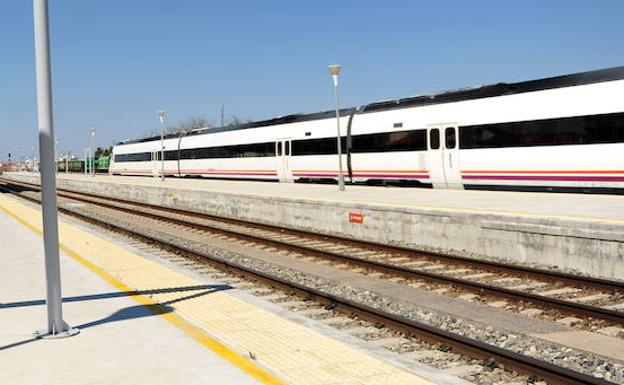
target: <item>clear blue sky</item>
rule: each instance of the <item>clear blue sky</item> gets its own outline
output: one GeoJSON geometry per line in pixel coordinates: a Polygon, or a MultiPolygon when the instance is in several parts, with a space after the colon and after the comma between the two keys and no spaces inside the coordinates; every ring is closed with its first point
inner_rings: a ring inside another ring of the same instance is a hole
{"type": "MultiPolygon", "coordinates": [[[[155,111],[163,107],[172,123],[194,116],[205,116],[218,123],[220,103],[225,104],[226,116],[259,119],[299,112],[311,112],[333,108],[332,84],[325,65],[337,62],[343,65],[341,80],[343,106],[502,81],[516,81],[624,65],[624,0],[526,0],[513,2],[496,0],[386,1],[301,1],[109,0],[50,0],[55,127],[62,151],[69,149],[81,154],[89,139],[88,127],[97,126],[97,143],[103,145],[142,135],[159,126],[155,111]]],[[[1,0],[0,11],[0,159],[19,148],[24,156],[37,141],[31,0],[1,0]]]]}

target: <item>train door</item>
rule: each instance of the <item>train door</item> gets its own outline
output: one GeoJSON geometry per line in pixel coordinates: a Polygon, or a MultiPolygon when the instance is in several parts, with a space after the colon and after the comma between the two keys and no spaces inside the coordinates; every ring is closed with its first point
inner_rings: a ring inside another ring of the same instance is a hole
{"type": "Polygon", "coordinates": [[[447,187],[451,189],[463,189],[459,160],[459,134],[457,124],[446,124],[442,126],[444,130],[444,142],[442,146],[443,148],[443,157],[444,171],[447,187]]]}
{"type": "Polygon", "coordinates": [[[441,126],[433,125],[435,126],[429,126],[427,130],[428,136],[428,169],[431,182],[434,188],[446,188],[446,179],[444,173],[444,169],[441,145],[441,126]]]}
{"type": "Polygon", "coordinates": [[[290,138],[286,138],[282,139],[278,139],[276,142],[276,153],[277,165],[276,165],[278,176],[280,182],[292,182],[293,180],[291,166],[291,160],[292,144],[290,138]]]}
{"type": "Polygon", "coordinates": [[[152,151],[151,159],[152,161],[152,173],[154,177],[158,177],[160,172],[161,164],[160,166],[159,155],[159,151],[152,151]]]}
{"type": "Polygon", "coordinates": [[[450,124],[436,124],[428,127],[428,163],[430,178],[434,188],[463,189],[459,164],[458,125],[450,124]]]}

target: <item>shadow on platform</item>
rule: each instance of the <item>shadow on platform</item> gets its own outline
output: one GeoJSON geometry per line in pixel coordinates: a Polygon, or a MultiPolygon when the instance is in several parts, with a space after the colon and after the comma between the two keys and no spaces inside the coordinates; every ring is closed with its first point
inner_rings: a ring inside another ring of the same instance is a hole
{"type": "MultiPolygon", "coordinates": [[[[228,285],[197,285],[195,286],[189,286],[169,288],[155,289],[138,291],[120,292],[114,292],[63,298],[63,303],[67,303],[102,299],[142,295],[159,294],[185,291],[204,290],[219,291],[232,289],[232,287],[228,285]]],[[[23,301],[8,303],[0,303],[0,309],[19,307],[36,306],[45,305],[45,299],[40,299],[38,300],[23,301]]]]}
{"type": "MultiPolygon", "coordinates": [[[[189,295],[174,299],[165,302],[152,304],[131,306],[121,309],[106,317],[79,325],[72,325],[81,330],[104,324],[135,319],[170,313],[175,309],[169,305],[187,300],[196,298],[213,293],[233,288],[228,285],[197,285],[191,286],[124,292],[115,292],[81,296],[63,298],[64,303],[134,296],[193,291],[189,295]]],[[[33,306],[38,306],[45,305],[45,300],[32,300],[30,301],[24,301],[0,304],[0,310],[4,309],[33,306]]],[[[40,338],[33,337],[28,339],[5,345],[0,347],[0,351],[5,350],[36,341],[40,338]]]]}

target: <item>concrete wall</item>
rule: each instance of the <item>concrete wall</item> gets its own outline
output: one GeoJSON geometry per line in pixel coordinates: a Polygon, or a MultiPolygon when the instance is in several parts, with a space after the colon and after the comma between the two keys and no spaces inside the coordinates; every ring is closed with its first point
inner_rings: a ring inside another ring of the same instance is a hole
{"type": "MultiPolygon", "coordinates": [[[[305,199],[293,199],[206,191],[184,190],[172,188],[58,179],[58,187],[184,209],[221,216],[364,240],[386,244],[399,245],[419,250],[471,257],[508,260],[532,264],[561,267],[597,277],[624,280],[624,226],[592,221],[558,220],[525,216],[483,214],[459,211],[453,212],[431,209],[421,209],[355,204],[328,203],[305,199]],[[349,213],[364,214],[364,223],[350,223],[349,213]]],[[[16,179],[38,183],[38,178],[31,176],[11,176],[16,179]]]]}

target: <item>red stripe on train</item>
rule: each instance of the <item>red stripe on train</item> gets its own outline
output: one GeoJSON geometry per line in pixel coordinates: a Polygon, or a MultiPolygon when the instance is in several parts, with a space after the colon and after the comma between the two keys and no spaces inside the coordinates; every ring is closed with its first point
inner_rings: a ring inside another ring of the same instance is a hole
{"type": "Polygon", "coordinates": [[[563,175],[559,176],[547,175],[463,175],[462,178],[473,180],[477,179],[488,180],[511,180],[534,181],[570,181],[603,182],[624,182],[624,176],[573,176],[563,175]]]}

